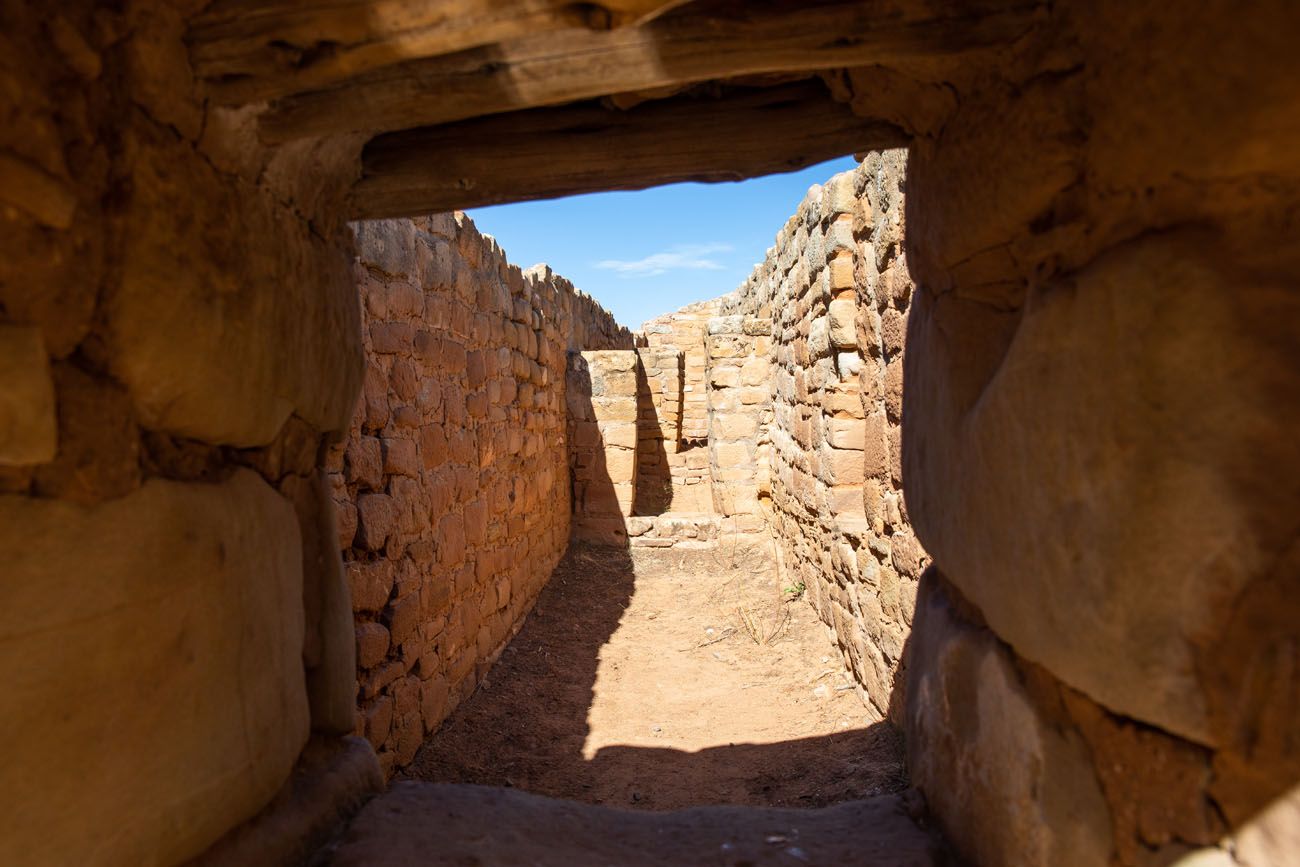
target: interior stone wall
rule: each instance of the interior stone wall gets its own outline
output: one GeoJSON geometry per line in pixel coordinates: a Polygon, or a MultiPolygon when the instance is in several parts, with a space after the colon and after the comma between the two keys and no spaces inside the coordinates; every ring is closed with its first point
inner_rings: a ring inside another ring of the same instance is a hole
{"type": "Polygon", "coordinates": [[[682,369],[683,382],[680,415],[680,437],[685,443],[693,445],[705,442],[708,436],[708,409],[706,383],[707,354],[706,343],[708,320],[716,315],[721,303],[720,299],[712,299],[689,305],[646,322],[638,333],[639,341],[651,348],[672,347],[683,354],[682,369]]]}
{"type": "MultiPolygon", "coordinates": [[[[347,590],[331,535],[332,503],[318,469],[322,445],[345,432],[363,372],[357,304],[349,267],[350,238],[338,216],[348,177],[337,169],[353,155],[305,143],[273,156],[259,147],[240,114],[208,109],[198,94],[183,41],[185,4],[5,3],[0,38],[0,534],[4,560],[0,592],[1,735],[9,748],[1,770],[0,863],[179,863],[200,854],[231,828],[254,816],[283,789],[308,742],[342,748],[353,725],[353,641],[340,616],[348,609],[347,590]]],[[[375,784],[362,768],[355,784],[375,784]]]]}
{"type": "Polygon", "coordinates": [[[628,349],[575,352],[569,355],[567,390],[570,475],[572,480],[573,538],[600,545],[623,547],[628,543],[627,520],[634,510],[639,480],[639,364],[637,351],[628,349]]]}
{"type": "Polygon", "coordinates": [[[386,774],[410,762],[421,743],[477,685],[529,612],[570,538],[570,479],[566,432],[566,361],[571,345],[631,347],[632,336],[591,299],[543,266],[522,271],[462,213],[416,219],[356,223],[356,279],[363,305],[362,327],[366,359],[365,384],[346,441],[329,451],[327,465],[339,519],[337,542],[346,563],[356,619],[358,733],[370,741],[386,774]]]}
{"type": "MultiPolygon", "coordinates": [[[[1300,744],[1297,740],[1300,547],[1300,347],[1300,249],[1295,242],[1300,185],[1300,65],[1294,50],[1293,4],[1211,2],[1172,16],[1157,4],[1069,3],[1053,8],[1048,30],[1008,51],[990,77],[946,80],[952,115],[916,139],[908,166],[906,259],[916,287],[908,319],[903,455],[908,511],[935,567],[923,576],[911,640],[905,719],[911,772],[954,844],[970,859],[984,864],[1290,864],[1300,849],[1300,744]]],[[[856,99],[873,100],[874,87],[862,79],[856,99]]]]}

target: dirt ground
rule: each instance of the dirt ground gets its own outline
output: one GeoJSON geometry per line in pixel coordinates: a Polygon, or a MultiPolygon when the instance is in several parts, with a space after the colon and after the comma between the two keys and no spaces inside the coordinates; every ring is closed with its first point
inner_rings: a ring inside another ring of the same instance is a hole
{"type": "Polygon", "coordinates": [[[741,545],[725,539],[717,550],[571,548],[521,631],[477,693],[427,742],[402,779],[503,786],[596,804],[657,810],[716,804],[783,807],[816,807],[906,789],[900,740],[855,694],[838,653],[808,603],[779,582],[766,540],[741,545]]]}

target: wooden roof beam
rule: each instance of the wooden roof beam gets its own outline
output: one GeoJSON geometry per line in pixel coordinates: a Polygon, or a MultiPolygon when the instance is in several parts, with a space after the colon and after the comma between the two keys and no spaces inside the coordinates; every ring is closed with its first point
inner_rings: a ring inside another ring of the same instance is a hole
{"type": "Polygon", "coordinates": [[[853,152],[904,145],[908,137],[894,125],[855,116],[845,104],[834,101],[820,81],[808,81],[770,88],[728,90],[722,99],[686,94],[622,111],[591,103],[523,111],[437,127],[385,135],[371,142],[363,152],[363,174],[353,191],[353,218],[380,218],[406,216],[604,190],[631,190],[680,181],[719,182],[790,171],[853,152]]]}
{"type": "Polygon", "coordinates": [[[882,64],[1006,44],[1031,29],[1041,7],[1039,0],[955,0],[945,3],[924,3],[911,0],[786,0],[698,1],[641,26],[602,32],[574,29],[532,35],[454,55],[398,64],[331,87],[288,97],[273,104],[261,119],[262,137],[272,143],[310,136],[358,133],[372,134],[545,105],[553,105],[621,92],[634,92],[752,74],[804,72],[827,68],[882,64]]]}
{"type": "Polygon", "coordinates": [[[245,104],[331,84],[368,71],[410,59],[442,55],[527,34],[544,33],[562,28],[606,30],[644,22],[687,0],[600,0],[594,3],[571,0],[217,0],[189,29],[191,60],[198,76],[208,81],[213,98],[221,104],[245,104]]]}

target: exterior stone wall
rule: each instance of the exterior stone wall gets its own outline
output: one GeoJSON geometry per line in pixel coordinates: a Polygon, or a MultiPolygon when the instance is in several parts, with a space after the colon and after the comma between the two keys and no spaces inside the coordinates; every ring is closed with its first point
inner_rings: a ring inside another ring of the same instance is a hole
{"type": "Polygon", "coordinates": [[[917,581],[928,560],[908,524],[901,477],[902,361],[911,284],[902,250],[905,154],[894,151],[870,155],[856,168],[812,189],[778,236],[768,256],[745,284],[722,300],[723,318],[713,320],[709,331],[729,336],[725,354],[736,361],[710,357],[712,382],[737,387],[741,406],[771,406],[756,425],[727,413],[713,416],[719,435],[729,424],[741,447],[725,445],[726,436],[716,436],[714,471],[740,475],[741,490],[771,495],[770,523],[791,584],[802,584],[822,620],[830,627],[866,700],[881,714],[897,713],[903,650],[911,625],[917,581]],[[749,452],[764,453],[763,470],[752,482],[741,468],[749,452]],[[758,384],[770,390],[766,401],[758,401],[758,384]]]}
{"type": "Polygon", "coordinates": [[[362,323],[367,362],[364,388],[346,440],[330,452],[327,464],[339,517],[338,538],[352,586],[359,684],[357,733],[371,741],[387,774],[411,761],[422,742],[475,686],[520,625],[568,543],[570,522],[565,385],[568,346],[578,342],[631,346],[631,335],[590,299],[544,267],[522,271],[463,214],[356,224],[358,259],[354,268],[363,306],[362,323]]]}

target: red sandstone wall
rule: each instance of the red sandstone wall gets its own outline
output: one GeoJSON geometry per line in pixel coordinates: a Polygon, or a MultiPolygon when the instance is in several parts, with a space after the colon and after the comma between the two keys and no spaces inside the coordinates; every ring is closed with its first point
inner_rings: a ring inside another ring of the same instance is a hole
{"type": "Polygon", "coordinates": [[[420,744],[474,688],[523,620],[569,541],[570,518],[564,396],[566,351],[572,345],[631,348],[631,335],[590,299],[544,267],[523,272],[463,214],[357,224],[356,277],[363,303],[363,330],[367,361],[364,390],[346,442],[334,449],[328,462],[339,514],[339,541],[350,577],[356,620],[360,717],[357,730],[372,742],[387,773],[411,761],[420,744]]]}

